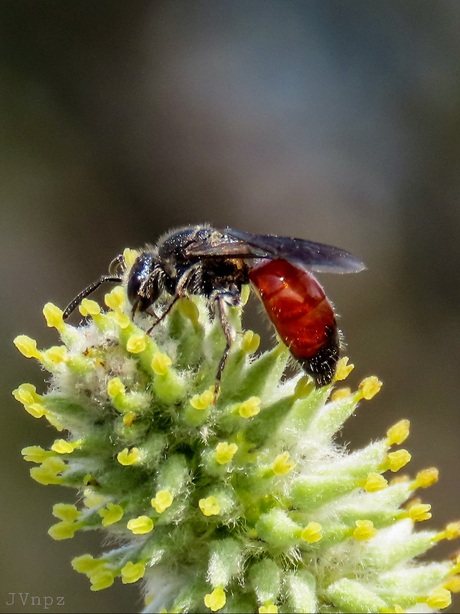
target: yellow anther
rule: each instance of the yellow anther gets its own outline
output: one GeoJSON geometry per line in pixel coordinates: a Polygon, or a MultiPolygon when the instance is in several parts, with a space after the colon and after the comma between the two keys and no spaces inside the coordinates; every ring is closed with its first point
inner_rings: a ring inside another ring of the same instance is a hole
{"type": "Polygon", "coordinates": [[[385,468],[393,472],[396,472],[409,463],[411,459],[411,455],[408,451],[404,449],[400,449],[395,451],[388,454],[385,463],[385,468]]]}
{"type": "Polygon", "coordinates": [[[23,456],[25,461],[37,463],[41,463],[47,458],[54,456],[52,452],[44,449],[40,446],[27,446],[20,451],[23,456]]]}
{"type": "Polygon", "coordinates": [[[278,612],[278,607],[272,603],[269,602],[264,605],[259,607],[259,611],[258,609],[259,614],[277,614],[278,612]]]}
{"type": "Polygon", "coordinates": [[[109,526],[116,523],[123,517],[124,513],[123,509],[120,505],[109,502],[106,507],[98,510],[98,514],[102,519],[102,526],[109,526]]]}
{"type": "Polygon", "coordinates": [[[103,590],[111,586],[114,582],[114,576],[112,571],[104,566],[99,567],[101,568],[96,569],[94,573],[90,574],[89,578],[91,583],[90,591],[96,591],[103,590]]]}
{"type": "Polygon", "coordinates": [[[225,592],[222,586],[220,586],[215,588],[211,593],[205,595],[204,602],[207,608],[214,612],[219,610],[225,606],[226,601],[226,597],[225,592]]]}
{"type": "Polygon", "coordinates": [[[441,610],[446,608],[450,606],[452,601],[451,594],[447,589],[443,588],[438,588],[433,591],[425,600],[427,605],[434,610],[441,610]]]}
{"type": "Polygon", "coordinates": [[[380,490],[384,489],[388,486],[388,482],[380,473],[372,472],[368,474],[366,481],[364,485],[364,489],[368,492],[376,492],[380,490]]]}
{"type": "Polygon", "coordinates": [[[297,465],[291,458],[289,452],[285,452],[278,455],[275,459],[272,465],[272,470],[275,475],[283,475],[288,473],[297,465]]]}
{"type": "Polygon", "coordinates": [[[404,442],[407,438],[409,434],[410,430],[410,420],[404,419],[398,422],[387,430],[387,445],[390,446],[395,445],[399,445],[404,442]]]}
{"type": "Polygon", "coordinates": [[[59,474],[66,469],[67,465],[60,458],[50,457],[45,459],[40,466],[34,467],[30,470],[31,478],[44,485],[55,484],[61,483],[63,479],[59,474]]]}
{"type": "Polygon", "coordinates": [[[43,354],[44,359],[50,362],[55,365],[61,364],[67,360],[68,354],[67,348],[64,346],[54,346],[47,349],[43,354]]]}
{"type": "Polygon", "coordinates": [[[131,320],[128,315],[123,312],[119,311],[114,311],[116,312],[109,312],[108,317],[109,317],[123,330],[127,328],[131,324],[131,320]]]}
{"type": "Polygon", "coordinates": [[[261,409],[260,407],[261,399],[255,396],[248,399],[239,405],[238,412],[240,416],[247,419],[253,417],[259,413],[261,409]]]}
{"type": "Polygon", "coordinates": [[[49,528],[48,533],[52,539],[57,540],[62,540],[69,539],[73,538],[75,533],[80,527],[79,523],[68,522],[66,521],[62,521],[53,525],[49,528]]]}
{"type": "Polygon", "coordinates": [[[55,517],[61,520],[72,523],[81,516],[81,512],[77,509],[75,505],[71,504],[58,503],[53,506],[52,512],[55,517]]]}
{"type": "Polygon", "coordinates": [[[106,500],[105,496],[95,491],[91,488],[85,488],[84,493],[83,504],[90,509],[102,505],[106,500]]]}
{"type": "Polygon", "coordinates": [[[359,386],[359,390],[362,397],[367,400],[371,399],[378,393],[382,386],[382,382],[375,376],[371,376],[362,380],[359,386]]]}
{"type": "Polygon", "coordinates": [[[195,302],[189,299],[185,299],[178,301],[178,306],[177,308],[182,316],[190,320],[195,327],[199,323],[199,310],[195,302]]]}
{"type": "Polygon", "coordinates": [[[211,388],[206,390],[202,393],[198,395],[194,395],[190,400],[190,404],[195,410],[202,411],[208,408],[214,401],[214,390],[215,389],[211,388]]]}
{"type": "Polygon", "coordinates": [[[303,529],[299,537],[304,541],[308,543],[315,543],[321,540],[322,536],[323,536],[322,527],[320,523],[312,521],[303,529]]]}
{"type": "Polygon", "coordinates": [[[456,575],[448,578],[446,582],[444,583],[443,587],[453,593],[460,593],[460,576],[456,575]]]}
{"type": "Polygon", "coordinates": [[[331,401],[336,401],[341,400],[350,396],[351,394],[351,389],[348,387],[344,387],[335,390],[332,392],[331,397],[330,396],[331,401]]]}
{"type": "MultiPolygon", "coordinates": [[[[438,532],[434,539],[434,541],[448,540],[449,541],[456,539],[460,537],[460,521],[455,521],[457,522],[452,522],[447,524],[444,530],[438,532]]],[[[458,568],[459,569],[451,573],[460,573],[460,556],[459,556],[456,563],[458,568]]]]}
{"type": "Polygon", "coordinates": [[[86,298],[84,298],[81,302],[78,308],[82,316],[86,317],[89,316],[97,316],[101,311],[100,305],[96,301],[86,298]]]}
{"type": "Polygon", "coordinates": [[[19,335],[12,341],[21,354],[27,358],[35,358],[38,360],[42,360],[42,354],[37,348],[37,342],[29,336],[25,335],[19,335]]]}
{"type": "Polygon", "coordinates": [[[242,306],[246,305],[247,301],[249,300],[251,289],[249,284],[246,284],[241,287],[240,299],[242,306]]]}
{"type": "Polygon", "coordinates": [[[439,471],[436,467],[431,467],[418,472],[412,486],[413,489],[420,488],[427,488],[433,485],[438,482],[439,476],[439,471]]]}
{"type": "Polygon", "coordinates": [[[221,465],[224,465],[230,462],[233,458],[239,447],[234,443],[229,444],[228,442],[220,442],[215,449],[214,457],[217,463],[221,465]]]}
{"type": "Polygon", "coordinates": [[[348,364],[348,357],[344,356],[337,363],[335,377],[335,381],[341,381],[345,380],[354,368],[354,364],[348,364]]]}
{"type": "Polygon", "coordinates": [[[138,462],[140,459],[141,454],[138,448],[134,447],[129,450],[128,448],[124,448],[122,451],[117,454],[117,459],[120,464],[126,466],[132,465],[138,462]]]}
{"type": "Polygon", "coordinates": [[[154,527],[153,520],[149,517],[145,515],[142,515],[138,517],[131,520],[127,523],[127,527],[133,534],[138,535],[146,534],[152,531],[154,527]]]}
{"type": "Polygon", "coordinates": [[[101,560],[95,559],[91,554],[85,554],[74,558],[71,562],[72,568],[79,573],[88,574],[86,573],[92,572],[103,564],[101,560]]]}
{"type": "Polygon", "coordinates": [[[174,499],[173,494],[168,490],[161,490],[157,492],[155,497],[151,499],[151,504],[155,511],[160,514],[170,507],[174,499]]]}
{"type": "Polygon", "coordinates": [[[131,268],[134,264],[140,253],[139,251],[131,248],[125,248],[123,252],[123,258],[127,268],[131,268]]]}
{"type": "Polygon", "coordinates": [[[46,413],[46,409],[44,405],[41,403],[37,402],[25,405],[24,406],[25,410],[31,415],[35,418],[39,418],[43,417],[46,413]]]}
{"type": "Polygon", "coordinates": [[[407,511],[402,514],[407,517],[408,517],[415,522],[420,522],[428,520],[432,517],[430,504],[424,504],[420,502],[415,502],[405,509],[407,511]]]}
{"type": "Polygon", "coordinates": [[[69,454],[73,452],[77,448],[81,445],[81,441],[70,442],[64,439],[60,439],[55,441],[53,445],[51,446],[51,450],[59,454],[69,454]]]}
{"type": "Polygon", "coordinates": [[[147,336],[143,333],[141,334],[133,334],[128,338],[126,346],[127,351],[133,354],[137,354],[142,352],[146,349],[147,345],[147,336]]]}
{"type": "Polygon", "coordinates": [[[36,388],[31,384],[27,383],[23,383],[16,389],[12,393],[15,399],[24,405],[33,403],[41,397],[36,393],[36,388]]]}
{"type": "Polygon", "coordinates": [[[377,530],[374,526],[373,522],[369,520],[357,520],[355,523],[356,527],[353,532],[353,537],[358,541],[366,541],[372,538],[377,534],[377,530]]]}
{"type": "Polygon", "coordinates": [[[43,308],[43,314],[45,318],[47,326],[57,329],[60,333],[65,328],[65,324],[63,320],[63,311],[51,302],[48,302],[43,308]]]}
{"type": "Polygon", "coordinates": [[[163,376],[167,374],[170,366],[172,362],[171,358],[166,354],[160,352],[156,352],[153,357],[151,363],[151,367],[154,373],[157,375],[163,376]]]}
{"type": "Polygon", "coordinates": [[[107,306],[114,311],[122,310],[126,302],[124,289],[120,286],[117,286],[104,296],[104,301],[107,306]]]}
{"type": "Polygon", "coordinates": [[[303,376],[299,378],[296,384],[294,392],[294,397],[297,399],[305,398],[316,388],[311,378],[307,376],[303,376]]]}
{"type": "Polygon", "coordinates": [[[125,584],[132,583],[136,582],[144,576],[145,572],[145,564],[141,562],[135,563],[130,561],[121,569],[121,573],[122,583],[125,584]]]}
{"type": "Polygon", "coordinates": [[[242,343],[242,347],[243,351],[249,354],[253,354],[258,350],[260,343],[260,335],[251,330],[247,330],[243,336],[242,343]]]}
{"type": "Polygon", "coordinates": [[[123,414],[123,424],[128,427],[132,426],[132,425],[136,419],[136,413],[132,411],[127,411],[127,412],[123,414]]]}
{"type": "Polygon", "coordinates": [[[107,392],[110,398],[114,398],[120,395],[125,394],[125,387],[120,378],[118,377],[114,377],[108,381],[107,386],[107,392]]]}
{"type": "Polygon", "coordinates": [[[221,511],[220,505],[218,499],[214,496],[210,496],[199,500],[199,505],[200,509],[205,516],[219,515],[221,511]]]}

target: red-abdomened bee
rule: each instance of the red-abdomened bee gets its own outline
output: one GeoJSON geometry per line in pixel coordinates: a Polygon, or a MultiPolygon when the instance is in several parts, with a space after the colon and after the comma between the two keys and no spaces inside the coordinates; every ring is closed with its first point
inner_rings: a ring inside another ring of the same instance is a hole
{"type": "Polygon", "coordinates": [[[204,296],[216,309],[226,340],[226,346],[217,371],[216,382],[220,380],[232,341],[233,332],[226,316],[226,305],[236,306],[240,304],[242,286],[251,282],[279,336],[302,367],[312,377],[318,387],[332,382],[339,356],[340,341],[334,310],[323,289],[311,272],[349,273],[361,271],[365,266],[350,253],[336,247],[295,238],[253,234],[228,228],[216,229],[206,225],[200,225],[173,230],[161,238],[155,247],[146,247],[128,271],[121,255],[109,266],[109,275],[105,275],[78,294],[64,311],[64,319],[68,318],[81,301],[103,283],[127,281],[127,294],[132,307],[132,317],[138,312],[146,312],[156,318],[154,325],[166,315],[179,298],[194,295],[204,296]],[[159,317],[154,311],[155,303],[164,294],[171,296],[171,300],[159,317]]]}

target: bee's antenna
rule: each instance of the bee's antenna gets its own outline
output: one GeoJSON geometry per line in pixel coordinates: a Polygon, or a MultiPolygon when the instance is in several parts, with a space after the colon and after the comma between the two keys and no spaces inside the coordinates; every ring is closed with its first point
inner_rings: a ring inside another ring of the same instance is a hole
{"type": "Polygon", "coordinates": [[[68,304],[63,313],[63,320],[65,320],[69,317],[82,301],[85,298],[94,292],[98,287],[104,283],[108,282],[113,283],[118,283],[122,281],[122,277],[118,277],[105,275],[99,279],[91,284],[83,290],[68,304]]]}

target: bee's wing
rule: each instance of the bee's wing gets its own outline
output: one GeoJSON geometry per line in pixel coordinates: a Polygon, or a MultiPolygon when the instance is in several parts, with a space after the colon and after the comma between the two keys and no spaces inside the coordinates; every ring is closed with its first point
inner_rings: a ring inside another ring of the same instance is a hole
{"type": "Polygon", "coordinates": [[[281,237],[274,235],[258,235],[228,228],[217,231],[212,239],[189,247],[186,253],[192,256],[249,258],[279,258],[298,264],[306,269],[317,272],[344,273],[358,272],[364,269],[365,265],[357,258],[348,252],[337,247],[296,238],[286,237],[281,237]]]}

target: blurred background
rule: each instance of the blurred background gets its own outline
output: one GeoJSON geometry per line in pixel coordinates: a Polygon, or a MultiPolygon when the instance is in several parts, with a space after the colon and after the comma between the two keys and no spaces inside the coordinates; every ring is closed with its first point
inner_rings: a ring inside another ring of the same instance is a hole
{"type": "MultiPolygon", "coordinates": [[[[355,370],[349,380],[354,387],[365,375],[376,374],[384,381],[384,389],[372,403],[363,403],[342,434],[352,449],[383,435],[389,426],[403,417],[412,420],[410,473],[434,464],[442,471],[440,483],[421,496],[433,504],[434,519],[424,526],[440,527],[459,517],[460,275],[460,166],[460,3],[455,0],[320,1],[296,0],[97,1],[3,0],[0,4],[0,260],[2,285],[1,318],[2,467],[0,612],[31,611],[19,602],[19,595],[65,597],[65,606],[52,606],[48,612],[133,612],[141,608],[137,587],[117,586],[101,593],[90,593],[88,579],[72,571],[69,560],[80,553],[101,551],[101,535],[79,535],[72,541],[56,543],[47,536],[53,502],[74,500],[74,494],[33,483],[18,451],[29,444],[51,445],[55,433],[42,421],[33,420],[11,397],[11,390],[26,380],[44,391],[43,373],[15,351],[11,340],[20,332],[36,338],[41,347],[58,342],[44,323],[40,309],[49,300],[63,307],[78,291],[106,270],[108,262],[126,246],[139,247],[172,227],[206,221],[258,233],[292,235],[337,245],[349,250],[366,262],[368,270],[358,275],[320,277],[337,309],[355,370]]],[[[271,330],[257,323],[256,309],[247,315],[247,326],[256,326],[270,345],[271,330]]],[[[434,550],[433,557],[447,556],[459,544],[449,543],[434,550]]]]}

